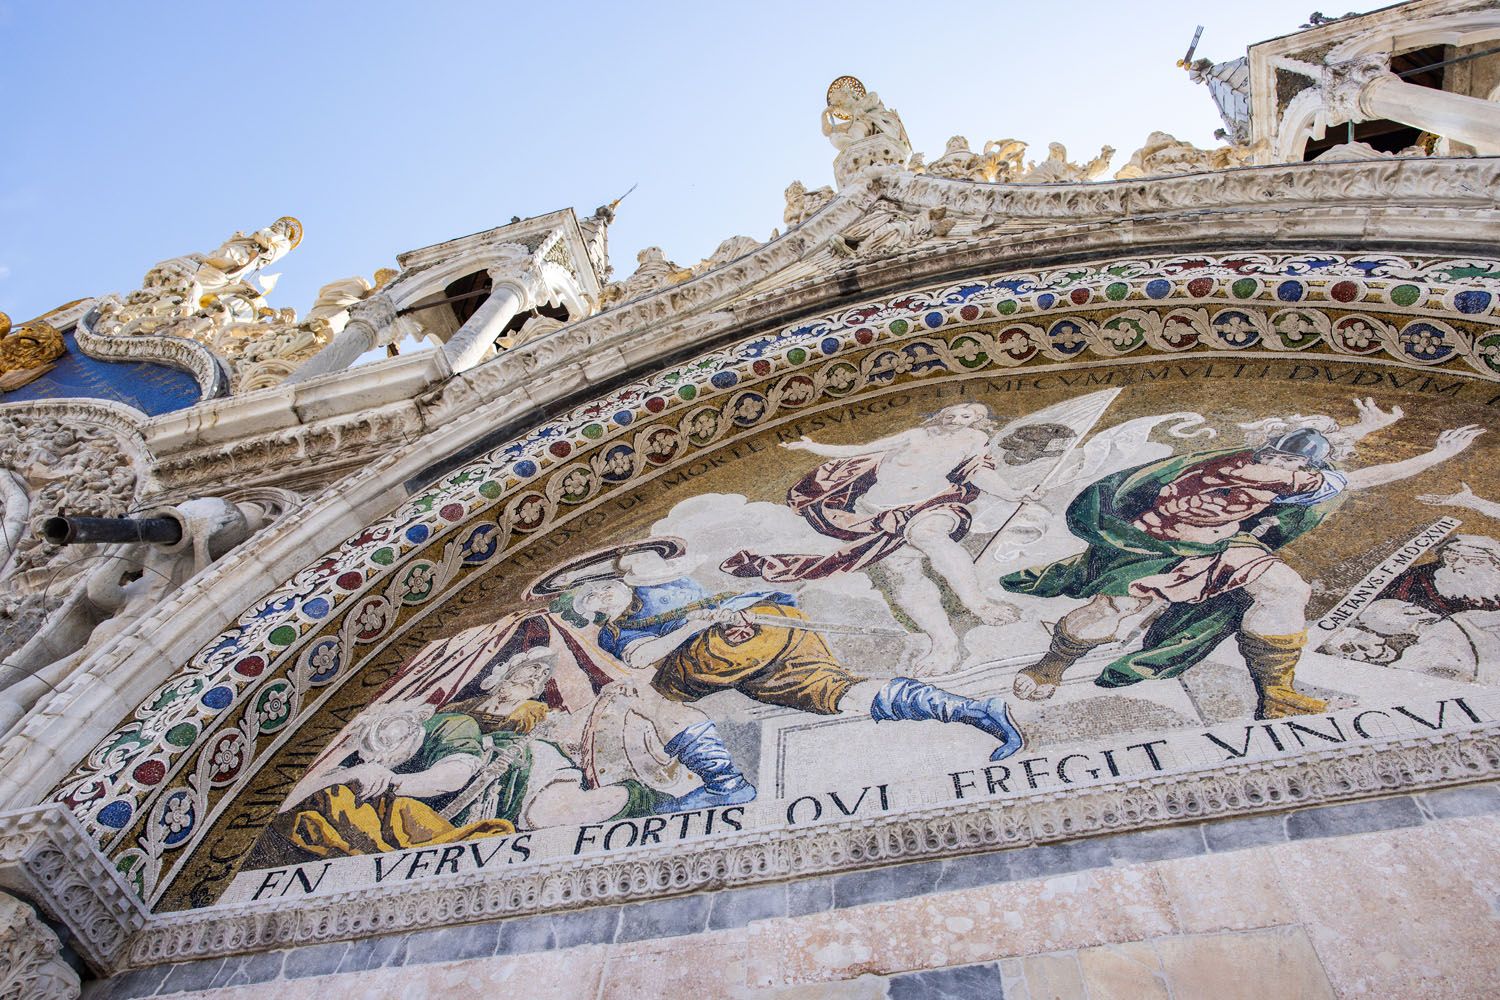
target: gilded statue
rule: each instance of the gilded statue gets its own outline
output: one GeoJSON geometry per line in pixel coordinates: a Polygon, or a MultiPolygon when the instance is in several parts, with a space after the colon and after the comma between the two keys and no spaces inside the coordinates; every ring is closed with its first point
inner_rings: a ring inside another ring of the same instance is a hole
{"type": "Polygon", "coordinates": [[[64,354],[66,347],[62,334],[56,328],[41,320],[34,320],[14,327],[6,314],[0,312],[0,374],[40,368],[64,354]]]}
{"type": "Polygon", "coordinates": [[[1024,171],[1022,159],[1027,147],[1026,143],[1015,139],[989,140],[983,148],[979,163],[980,179],[990,183],[1008,183],[1017,180],[1024,171]]]}
{"type": "Polygon", "coordinates": [[[348,310],[398,274],[390,268],[377,271],[374,284],[359,275],[324,284],[307,316],[299,321],[294,310],[273,308],[265,299],[275,280],[261,276],[258,285],[250,279],[300,244],[304,229],[297,219],[287,216],[251,233],[237,232],[213,251],[183,255],[158,263],[145,274],[140,288],[123,297],[110,295],[101,301],[92,333],[109,336],[164,335],[191,339],[206,346],[228,365],[233,392],[241,392],[275,385],[334,338],[348,321],[348,310]]]}

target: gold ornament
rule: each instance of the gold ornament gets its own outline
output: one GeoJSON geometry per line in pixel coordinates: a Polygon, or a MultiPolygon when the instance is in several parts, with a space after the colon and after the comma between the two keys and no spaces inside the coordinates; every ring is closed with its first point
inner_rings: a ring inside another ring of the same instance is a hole
{"type": "MultiPolygon", "coordinates": [[[[837,97],[845,95],[852,99],[864,97],[867,91],[862,82],[855,77],[848,75],[837,77],[829,86],[826,97],[827,106],[831,109],[835,108],[837,97]]],[[[850,116],[846,113],[832,109],[831,114],[836,118],[842,120],[849,120],[850,116]]]]}
{"type": "Polygon", "coordinates": [[[399,270],[392,268],[378,268],[374,274],[374,288],[378,289],[382,288],[399,275],[399,270]]]}
{"type": "Polygon", "coordinates": [[[9,318],[0,313],[0,372],[16,371],[41,367],[61,356],[67,350],[61,332],[46,322],[35,320],[12,328],[9,318]]]}
{"type": "Polygon", "coordinates": [[[283,216],[276,221],[279,223],[285,223],[290,231],[288,235],[291,248],[295,249],[301,242],[303,235],[303,227],[299,220],[294,217],[288,216],[283,216]]]}

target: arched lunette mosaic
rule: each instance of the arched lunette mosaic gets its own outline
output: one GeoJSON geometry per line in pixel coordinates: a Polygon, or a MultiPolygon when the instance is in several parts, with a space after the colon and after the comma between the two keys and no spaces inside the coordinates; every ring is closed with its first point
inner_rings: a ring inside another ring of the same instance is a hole
{"type": "Polygon", "coordinates": [[[562,512],[786,411],[910,380],[1052,362],[1195,350],[1299,352],[1316,348],[1352,358],[1385,357],[1408,365],[1464,369],[1492,379],[1500,375],[1500,263],[1467,259],[1411,260],[1387,254],[1245,254],[1114,261],[962,282],[843,310],[752,339],[641,381],[538,428],[449,476],[301,572],[252,608],[153,695],[55,791],[148,899],[156,897],[209,824],[209,816],[257,767],[275,741],[305,719],[321,692],[342,681],[403,622],[402,611],[426,606],[467,574],[493,567],[511,546],[548,529],[562,512]]]}

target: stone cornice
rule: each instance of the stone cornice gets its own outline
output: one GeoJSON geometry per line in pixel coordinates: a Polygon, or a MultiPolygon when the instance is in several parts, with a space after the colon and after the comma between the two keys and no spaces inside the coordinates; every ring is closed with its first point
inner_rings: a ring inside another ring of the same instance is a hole
{"type": "MultiPolygon", "coordinates": [[[[197,406],[148,420],[144,426],[163,489],[210,489],[227,481],[324,485],[419,434],[518,388],[542,404],[561,393],[619,378],[656,358],[701,348],[763,325],[914,282],[934,281],[980,269],[1162,246],[1287,245],[1454,246],[1455,232],[1469,245],[1500,245],[1500,216],[1492,193],[1500,187],[1500,158],[1277,165],[1125,182],[1038,185],[992,185],[889,172],[849,187],[811,218],[778,239],[711,271],[559,329],[452,379],[433,351],[197,406]],[[961,219],[951,238],[911,246],[900,253],[851,261],[831,254],[828,241],[891,203],[914,212],[942,206],[961,219]],[[1002,220],[1008,231],[988,234],[985,220],[1002,220]]],[[[514,225],[404,254],[412,279],[513,235],[514,225]]],[[[562,225],[570,246],[576,226],[569,211],[526,220],[540,237],[562,225]]]]}
{"type": "Polygon", "coordinates": [[[1326,164],[1294,164],[1122,182],[1043,185],[988,185],[901,173],[879,175],[847,189],[807,221],[751,254],[683,283],[667,287],[538,339],[454,379],[432,402],[426,422],[436,425],[483,403],[490,394],[521,382],[535,387],[542,376],[566,366],[587,385],[661,357],[709,346],[800,311],[819,310],[908,282],[941,280],[983,268],[1029,265],[1037,256],[1093,256],[1165,246],[1204,247],[1259,240],[1271,246],[1316,242],[1326,245],[1454,247],[1454,216],[1462,217],[1465,247],[1500,245],[1500,215],[1493,192],[1500,189],[1500,158],[1454,158],[1326,164]],[[865,217],[882,196],[916,209],[942,206],[967,219],[1002,218],[1008,223],[1036,223],[1032,231],[917,245],[897,258],[876,258],[789,285],[775,286],[772,277],[823,250],[829,240],[865,217]]]}
{"type": "Polygon", "coordinates": [[[891,864],[1059,842],[1101,834],[1163,827],[1235,815],[1262,813],[1492,778],[1500,773],[1500,727],[1493,723],[1465,732],[1387,741],[1304,756],[1007,799],[958,804],[916,812],[677,844],[597,858],[571,859],[501,874],[483,872],[289,902],[285,900],[152,915],[131,943],[127,965],[141,966],[334,941],[500,917],[640,900],[891,864]]]}

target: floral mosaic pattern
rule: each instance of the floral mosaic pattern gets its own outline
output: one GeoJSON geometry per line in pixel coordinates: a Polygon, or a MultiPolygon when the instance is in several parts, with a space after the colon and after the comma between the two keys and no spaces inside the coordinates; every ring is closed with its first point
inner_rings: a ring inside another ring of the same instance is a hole
{"type": "Polygon", "coordinates": [[[815,402],[846,398],[908,380],[1004,369],[1026,364],[1198,350],[1327,351],[1355,358],[1382,355],[1412,365],[1462,368],[1500,378],[1500,263],[1475,260],[1409,260],[1388,255],[1242,254],[1122,260],[962,282],[849,308],[757,337],[654,375],[532,430],[448,476],[308,567],[253,607],[158,690],[53,793],[72,810],[147,900],[157,898],[208,826],[214,810],[250,776],[276,740],[312,714],[316,703],[397,633],[405,611],[430,604],[587,502],[747,429],[815,402]]]}

